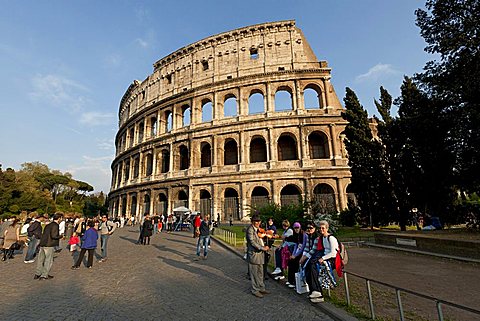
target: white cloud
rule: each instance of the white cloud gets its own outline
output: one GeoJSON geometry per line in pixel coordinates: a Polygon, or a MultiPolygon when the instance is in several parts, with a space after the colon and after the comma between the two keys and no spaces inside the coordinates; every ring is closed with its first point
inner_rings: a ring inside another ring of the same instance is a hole
{"type": "Polygon", "coordinates": [[[143,48],[145,48],[149,47],[149,43],[147,41],[140,38],[138,38],[134,41],[137,43],[143,48]]]}
{"type": "Polygon", "coordinates": [[[115,54],[111,54],[106,57],[105,58],[104,60],[105,64],[110,65],[108,66],[116,67],[122,64],[122,59],[120,55],[113,53],[115,54]]]}
{"type": "Polygon", "coordinates": [[[81,114],[79,121],[81,124],[89,126],[96,126],[107,125],[112,124],[114,119],[115,119],[115,115],[112,113],[90,112],[85,112],[81,114]]]}
{"type": "Polygon", "coordinates": [[[392,75],[396,75],[400,74],[400,71],[394,69],[392,65],[380,63],[370,68],[367,72],[356,77],[355,79],[357,82],[366,81],[378,81],[378,80],[392,75]]]}
{"type": "Polygon", "coordinates": [[[68,172],[72,174],[75,179],[87,182],[95,188],[95,192],[103,191],[107,194],[110,188],[111,176],[111,172],[110,165],[114,157],[115,156],[111,156],[93,157],[84,155],[82,158],[82,164],[69,165],[66,170],[68,172]]]}
{"type": "Polygon", "coordinates": [[[49,104],[55,107],[58,107],[73,113],[78,112],[84,109],[88,102],[87,98],[83,96],[83,92],[88,92],[88,89],[84,86],[70,79],[57,75],[48,74],[50,75],[35,75],[32,80],[33,91],[29,93],[30,97],[37,102],[49,104]]]}
{"type": "Polygon", "coordinates": [[[101,139],[103,140],[98,140],[97,145],[97,147],[101,150],[110,151],[114,151],[114,139],[101,139]]]}

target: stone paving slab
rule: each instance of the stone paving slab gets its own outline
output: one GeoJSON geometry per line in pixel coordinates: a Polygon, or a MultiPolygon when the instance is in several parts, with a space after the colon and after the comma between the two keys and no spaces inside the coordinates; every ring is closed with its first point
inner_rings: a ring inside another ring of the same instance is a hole
{"type": "Polygon", "coordinates": [[[304,297],[273,281],[266,281],[267,289],[273,293],[260,300],[249,293],[249,282],[246,276],[247,264],[239,257],[212,242],[212,247],[207,260],[195,261],[195,241],[189,232],[162,233],[154,236],[150,246],[135,245],[139,231],[133,227],[126,227],[118,230],[109,240],[109,260],[103,264],[95,262],[91,270],[81,266],[79,270],[71,270],[72,256],[65,249],[56,256],[51,273],[55,279],[41,281],[33,279],[35,264],[24,264],[22,255],[17,255],[15,259],[0,263],[0,320],[332,320],[304,297]]]}

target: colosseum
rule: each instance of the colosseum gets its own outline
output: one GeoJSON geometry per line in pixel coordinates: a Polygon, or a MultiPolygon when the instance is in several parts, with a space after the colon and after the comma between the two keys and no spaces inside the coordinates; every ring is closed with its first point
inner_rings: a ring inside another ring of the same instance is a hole
{"type": "Polygon", "coordinates": [[[331,69],[326,61],[318,61],[302,32],[292,20],[253,25],[215,35],[186,46],[155,62],[152,74],[143,81],[134,80],[123,96],[119,108],[119,128],[115,139],[116,155],[112,165],[112,182],[109,197],[111,215],[126,217],[168,213],[180,206],[204,213],[211,213],[215,218],[240,220],[248,218],[250,207],[272,202],[283,205],[301,200],[316,201],[325,211],[340,210],[347,207],[348,187],[351,177],[343,143],[345,123],[341,116],[343,108],[330,81],[331,69]]]}

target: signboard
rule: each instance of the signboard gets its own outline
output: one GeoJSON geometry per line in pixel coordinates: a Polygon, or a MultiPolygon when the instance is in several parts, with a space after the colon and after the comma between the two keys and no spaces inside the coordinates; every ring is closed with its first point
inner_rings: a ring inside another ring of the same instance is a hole
{"type": "Polygon", "coordinates": [[[408,239],[396,238],[396,244],[399,245],[410,246],[415,247],[417,246],[416,241],[415,239],[408,239]]]}

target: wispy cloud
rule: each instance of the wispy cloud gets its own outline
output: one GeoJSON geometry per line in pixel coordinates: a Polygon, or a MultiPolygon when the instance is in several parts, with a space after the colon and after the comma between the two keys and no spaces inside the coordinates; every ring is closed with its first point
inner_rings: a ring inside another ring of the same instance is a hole
{"type": "Polygon", "coordinates": [[[135,9],[135,16],[138,21],[138,22],[143,24],[149,21],[150,19],[150,11],[144,7],[142,6],[141,6],[135,9]]]}
{"type": "Polygon", "coordinates": [[[141,46],[139,47],[145,48],[149,47],[149,43],[145,40],[140,38],[136,38],[138,39],[135,39],[135,42],[141,46]]]}
{"type": "Polygon", "coordinates": [[[29,95],[33,101],[51,105],[73,113],[81,111],[88,104],[88,100],[83,94],[89,91],[86,87],[70,79],[57,75],[48,74],[50,75],[35,75],[32,80],[32,91],[29,95]]]}
{"type": "Polygon", "coordinates": [[[92,111],[94,112],[85,112],[81,114],[79,121],[81,124],[89,126],[98,126],[112,124],[116,116],[112,113],[104,113],[98,112],[92,111]]]}
{"type": "Polygon", "coordinates": [[[101,150],[110,151],[114,151],[114,139],[100,139],[102,140],[97,140],[97,147],[101,150]]]}
{"type": "Polygon", "coordinates": [[[383,78],[388,76],[401,74],[401,72],[393,68],[394,67],[390,64],[384,64],[380,63],[372,67],[365,73],[357,76],[355,79],[357,82],[366,81],[376,81],[383,78]]]}
{"type": "Polygon", "coordinates": [[[112,156],[107,156],[95,157],[84,155],[80,164],[70,165],[67,167],[66,171],[70,173],[77,179],[88,182],[95,187],[96,192],[102,191],[107,192],[109,191],[111,174],[110,165],[114,157],[112,156]]]}
{"type": "Polygon", "coordinates": [[[105,64],[112,67],[118,67],[122,62],[122,57],[118,54],[114,53],[105,57],[104,60],[105,64]]]}

